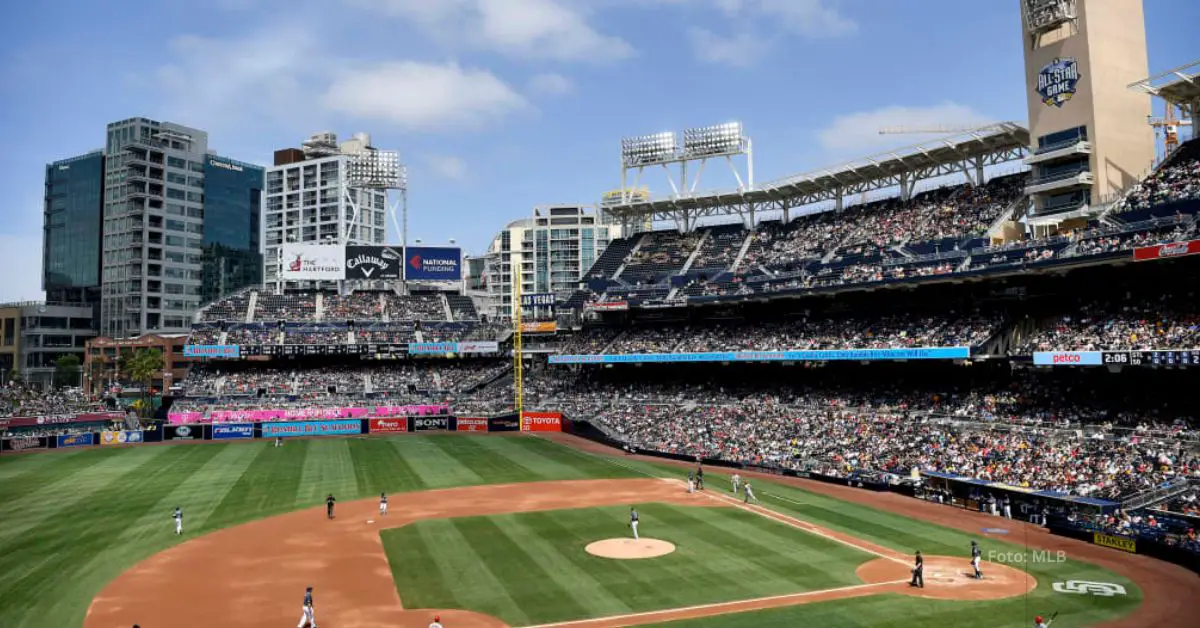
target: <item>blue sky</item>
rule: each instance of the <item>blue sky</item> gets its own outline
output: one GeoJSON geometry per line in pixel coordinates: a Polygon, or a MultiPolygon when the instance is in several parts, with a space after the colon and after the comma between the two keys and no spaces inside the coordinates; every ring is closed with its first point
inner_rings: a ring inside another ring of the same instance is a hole
{"type": "MultiPolygon", "coordinates": [[[[377,146],[399,150],[410,170],[411,236],[433,243],[455,238],[470,252],[482,252],[498,228],[541,204],[591,202],[618,185],[620,137],[740,119],[754,140],[756,180],[763,181],[828,165],[923,138],[877,135],[879,126],[969,123],[1025,119],[1019,12],[1015,0],[425,0],[217,0],[201,3],[178,0],[90,2],[13,3],[0,26],[0,113],[7,145],[0,153],[0,188],[7,193],[0,210],[0,300],[40,297],[41,198],[45,163],[102,147],[106,122],[140,115],[206,129],[220,154],[266,164],[275,148],[293,146],[315,131],[370,132],[377,146]]],[[[1200,4],[1189,0],[1147,0],[1146,21],[1152,73],[1200,58],[1194,35],[1200,4]]],[[[732,188],[732,177],[710,167],[700,188],[732,188]]],[[[666,191],[662,178],[648,178],[654,193],[666,191]]]]}

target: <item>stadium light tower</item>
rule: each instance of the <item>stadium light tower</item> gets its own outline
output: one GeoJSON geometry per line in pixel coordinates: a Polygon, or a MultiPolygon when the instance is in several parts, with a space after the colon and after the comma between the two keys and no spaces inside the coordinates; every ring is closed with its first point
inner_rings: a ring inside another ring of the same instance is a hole
{"type": "MultiPolygon", "coordinates": [[[[350,189],[367,189],[386,192],[397,191],[399,197],[389,203],[388,212],[394,227],[400,236],[403,247],[407,250],[408,236],[407,169],[400,161],[398,152],[370,149],[365,151],[350,154],[347,162],[345,184],[342,188],[343,195],[352,212],[350,223],[341,230],[339,241],[343,246],[349,243],[349,229],[354,228],[361,238],[363,224],[361,220],[363,214],[350,189]],[[400,209],[402,225],[397,222],[397,209],[400,209]]],[[[406,267],[402,265],[401,283],[403,291],[407,293],[406,267]]]]}
{"type": "Polygon", "coordinates": [[[623,138],[621,142],[621,158],[622,162],[621,187],[622,203],[627,204],[636,200],[643,171],[648,167],[659,166],[665,171],[674,199],[695,194],[706,163],[709,159],[725,158],[738,184],[738,191],[753,189],[753,161],[750,137],[745,136],[740,121],[721,124],[685,129],[680,143],[677,132],[667,132],[623,138]],[[695,176],[689,185],[687,169],[688,162],[699,161],[695,176]],[[732,158],[738,155],[746,155],[745,177],[732,158]],[[629,174],[634,171],[633,183],[629,185],[629,174]],[[678,174],[671,168],[678,163],[678,174]]]}

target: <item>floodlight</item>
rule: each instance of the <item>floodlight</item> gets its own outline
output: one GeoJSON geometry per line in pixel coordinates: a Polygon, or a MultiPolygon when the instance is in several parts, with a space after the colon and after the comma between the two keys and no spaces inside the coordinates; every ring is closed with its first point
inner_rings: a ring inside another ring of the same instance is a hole
{"type": "Polygon", "coordinates": [[[626,167],[634,167],[668,162],[674,159],[678,151],[678,142],[674,132],[662,132],[660,133],[623,138],[621,142],[622,161],[626,167]]]}
{"type": "Polygon", "coordinates": [[[741,122],[731,122],[723,124],[687,129],[683,133],[683,151],[686,156],[693,157],[734,154],[745,152],[746,141],[743,135],[741,122]]]}
{"type": "Polygon", "coordinates": [[[403,189],[402,167],[399,162],[399,154],[393,151],[376,151],[352,154],[347,167],[347,177],[351,185],[355,187],[381,189],[403,189]]]}

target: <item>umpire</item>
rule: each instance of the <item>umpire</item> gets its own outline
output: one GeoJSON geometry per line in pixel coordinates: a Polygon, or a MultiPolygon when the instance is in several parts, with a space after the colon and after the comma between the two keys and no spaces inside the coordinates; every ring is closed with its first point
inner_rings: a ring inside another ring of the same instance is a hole
{"type": "Polygon", "coordinates": [[[704,490],[704,474],[703,470],[702,465],[698,465],[696,472],[696,486],[697,490],[704,490]]]}
{"type": "Polygon", "coordinates": [[[917,551],[915,554],[915,559],[914,566],[912,569],[912,579],[909,586],[914,586],[924,588],[923,571],[923,558],[921,552],[917,551]]]}

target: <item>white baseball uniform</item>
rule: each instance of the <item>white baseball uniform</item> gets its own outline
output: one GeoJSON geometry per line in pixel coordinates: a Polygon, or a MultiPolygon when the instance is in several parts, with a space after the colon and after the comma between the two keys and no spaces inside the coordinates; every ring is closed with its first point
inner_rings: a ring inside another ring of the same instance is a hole
{"type": "Polygon", "coordinates": [[[751,501],[758,502],[749,482],[744,485],[745,498],[744,503],[748,503],[751,501]]]}
{"type": "Polygon", "coordinates": [[[388,499],[385,495],[380,497],[379,511],[381,515],[386,515],[388,511],[388,499]]]}
{"type": "Polygon", "coordinates": [[[639,523],[637,510],[632,510],[630,516],[631,519],[630,523],[633,534],[635,540],[639,539],[638,530],[638,523],[639,523]]]}
{"type": "Polygon", "coordinates": [[[176,532],[177,536],[182,534],[183,518],[183,514],[181,509],[177,508],[172,516],[175,522],[176,532]]]}
{"type": "Polygon", "coordinates": [[[738,492],[741,481],[740,475],[735,473],[731,478],[732,486],[732,492],[736,493],[738,492]]]}
{"type": "Polygon", "coordinates": [[[298,624],[298,628],[304,628],[307,624],[314,628],[318,627],[315,621],[315,611],[313,605],[312,593],[306,590],[302,610],[302,615],[298,624]]]}

